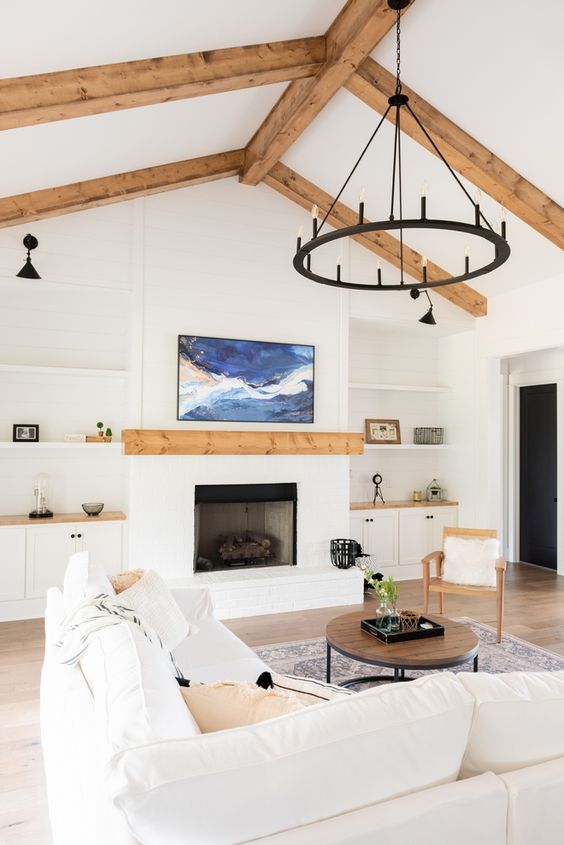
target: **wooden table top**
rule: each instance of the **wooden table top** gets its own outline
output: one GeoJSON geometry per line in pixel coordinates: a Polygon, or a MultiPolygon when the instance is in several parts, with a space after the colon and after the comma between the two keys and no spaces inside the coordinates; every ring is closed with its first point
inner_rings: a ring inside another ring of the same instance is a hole
{"type": "Polygon", "coordinates": [[[370,617],[366,610],[345,614],[335,618],[328,623],[326,630],[327,643],[334,649],[343,655],[367,664],[403,669],[421,669],[444,668],[472,660],[478,653],[479,640],[468,626],[443,617],[426,614],[428,618],[444,626],[445,635],[391,644],[386,644],[361,629],[360,621],[370,617]]]}

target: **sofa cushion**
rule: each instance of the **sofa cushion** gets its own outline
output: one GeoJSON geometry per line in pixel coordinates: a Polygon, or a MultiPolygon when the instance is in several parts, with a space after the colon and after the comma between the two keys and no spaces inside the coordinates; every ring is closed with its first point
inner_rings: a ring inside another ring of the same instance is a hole
{"type": "Polygon", "coordinates": [[[499,773],[521,768],[559,757],[564,756],[564,671],[557,672],[489,674],[481,673],[460,673],[458,677],[465,688],[475,699],[475,712],[468,744],[462,766],[462,777],[469,777],[487,771],[499,773]]]}
{"type": "Polygon", "coordinates": [[[262,724],[129,749],[115,755],[106,768],[108,791],[126,816],[130,830],[145,845],[185,845],[188,830],[192,841],[212,845],[232,845],[349,811],[413,791],[456,780],[471,724],[473,699],[451,673],[442,673],[406,684],[378,688],[317,705],[262,724]],[[210,812],[210,796],[220,796],[220,812],[210,812]]]}
{"type": "Polygon", "coordinates": [[[303,709],[305,705],[301,703],[295,695],[258,687],[254,684],[239,682],[217,682],[210,684],[191,682],[189,687],[182,686],[180,690],[186,704],[202,733],[225,730],[257,723],[282,716],[303,709]]]}
{"type": "Polygon", "coordinates": [[[246,681],[254,683],[262,672],[269,669],[265,663],[244,643],[223,624],[212,616],[197,619],[198,631],[183,641],[173,652],[177,664],[185,677],[207,683],[226,680],[246,681]]]}
{"type": "Polygon", "coordinates": [[[496,574],[495,565],[499,555],[499,541],[494,538],[481,539],[472,537],[465,538],[454,536],[447,536],[444,542],[444,555],[442,571],[442,577],[444,581],[465,585],[482,586],[488,586],[492,587],[496,585],[496,574]]]}
{"type": "Polygon", "coordinates": [[[69,615],[78,604],[87,598],[102,594],[114,596],[115,592],[103,567],[91,559],[88,550],[70,555],[64,577],[63,596],[65,611],[69,615]]]}
{"type": "MultiPolygon", "coordinates": [[[[444,785],[403,796],[392,801],[366,807],[310,825],[304,826],[256,840],[257,845],[344,845],[377,845],[382,842],[391,845],[483,845],[506,845],[507,794],[501,779],[489,773],[473,779],[444,785]]],[[[528,841],[537,843],[538,839],[528,841]]]]}
{"type": "Polygon", "coordinates": [[[507,845],[561,845],[564,840],[564,758],[554,760],[505,774],[500,777],[507,787],[509,799],[507,845]]]}
{"type": "Polygon", "coordinates": [[[189,624],[179,607],[172,593],[159,574],[151,570],[147,570],[144,574],[129,587],[119,593],[120,602],[125,606],[134,610],[145,624],[149,626],[157,633],[165,647],[171,651],[177,647],[188,635],[197,631],[197,627],[189,624]]]}
{"type": "Polygon", "coordinates": [[[166,654],[157,646],[151,643],[137,627],[126,621],[104,628],[91,636],[88,647],[80,659],[81,667],[94,699],[96,720],[99,735],[106,747],[106,756],[126,748],[167,739],[182,738],[199,734],[199,729],[184,703],[177,683],[168,664],[166,654]]]}

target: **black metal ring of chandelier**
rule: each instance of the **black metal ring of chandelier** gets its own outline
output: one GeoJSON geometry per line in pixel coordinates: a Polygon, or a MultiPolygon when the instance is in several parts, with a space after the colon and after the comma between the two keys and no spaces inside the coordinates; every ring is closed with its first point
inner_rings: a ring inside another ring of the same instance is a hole
{"type": "Polygon", "coordinates": [[[316,237],[299,247],[293,259],[293,266],[302,275],[318,283],[345,289],[366,290],[410,290],[414,289],[425,290],[465,281],[490,272],[502,265],[510,256],[510,247],[505,239],[494,231],[481,226],[455,221],[416,218],[412,219],[371,222],[338,229],[316,237]],[[336,240],[376,231],[401,229],[432,229],[456,231],[485,239],[495,245],[495,257],[491,262],[475,270],[465,272],[459,275],[431,281],[425,280],[426,271],[423,267],[424,281],[389,284],[383,284],[381,280],[376,284],[353,283],[316,274],[307,267],[308,257],[315,249],[336,240]]]}
{"type": "Polygon", "coordinates": [[[320,284],[352,290],[409,290],[414,299],[419,292],[466,281],[492,272],[508,260],[511,250],[506,238],[505,214],[503,208],[499,235],[480,209],[480,191],[474,200],[411,106],[407,95],[403,94],[400,76],[400,14],[409,4],[410,0],[388,0],[389,7],[396,12],[396,91],[388,100],[388,106],[343,184],[319,223],[317,205],[312,208],[313,231],[311,240],[303,243],[300,229],[293,264],[295,270],[303,276],[320,284]],[[404,109],[410,115],[436,155],[443,163],[471,204],[474,212],[474,223],[428,218],[426,192],[421,195],[421,217],[403,219],[402,159],[401,140],[401,114],[404,109]],[[388,220],[364,222],[364,191],[361,192],[357,224],[335,229],[322,235],[321,230],[328,221],[341,196],[392,109],[395,109],[394,140],[390,211],[388,220]],[[397,263],[400,271],[400,282],[388,283],[382,281],[382,270],[378,268],[376,285],[341,280],[341,264],[337,262],[336,278],[321,275],[311,270],[311,256],[315,249],[333,241],[388,230],[399,230],[397,263]],[[441,278],[428,278],[426,259],[422,259],[421,281],[405,282],[404,271],[413,275],[413,269],[405,268],[403,231],[409,229],[431,229],[458,232],[485,240],[493,244],[495,251],[493,260],[471,271],[469,256],[465,254],[463,274],[441,278]],[[396,199],[398,206],[399,215],[396,214],[396,199]]]}

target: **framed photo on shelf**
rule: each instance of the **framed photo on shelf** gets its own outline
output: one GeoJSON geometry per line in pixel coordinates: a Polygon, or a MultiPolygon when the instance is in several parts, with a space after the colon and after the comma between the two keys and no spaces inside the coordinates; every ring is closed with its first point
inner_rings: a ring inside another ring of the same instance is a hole
{"type": "Polygon", "coordinates": [[[397,444],[401,444],[400,427],[399,420],[389,419],[365,419],[365,443],[374,445],[397,444]]]}
{"type": "Polygon", "coordinates": [[[20,442],[24,443],[39,442],[39,424],[13,424],[13,442],[20,442]]]}

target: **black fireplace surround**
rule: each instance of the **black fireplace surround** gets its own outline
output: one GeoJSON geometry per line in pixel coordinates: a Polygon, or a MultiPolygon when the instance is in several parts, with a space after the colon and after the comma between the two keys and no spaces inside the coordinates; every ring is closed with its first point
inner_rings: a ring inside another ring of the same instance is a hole
{"type": "Polygon", "coordinates": [[[264,567],[287,565],[296,565],[296,533],[297,483],[274,483],[270,484],[243,484],[195,485],[195,532],[194,571],[230,570],[235,568],[264,567]]]}

